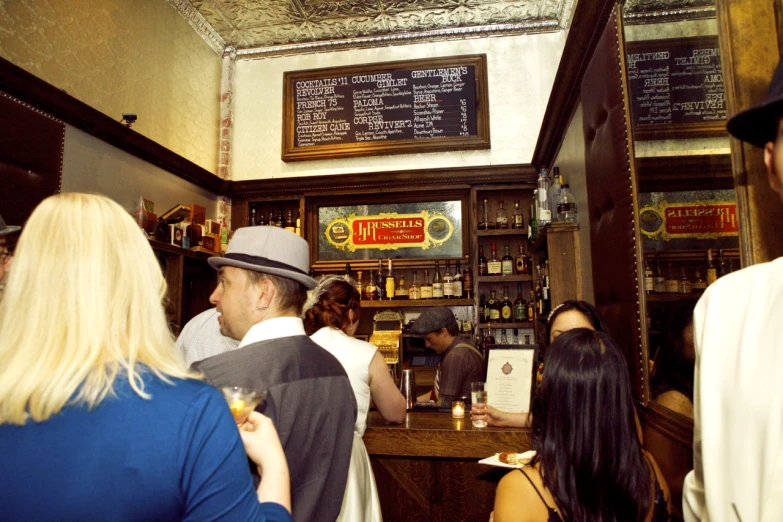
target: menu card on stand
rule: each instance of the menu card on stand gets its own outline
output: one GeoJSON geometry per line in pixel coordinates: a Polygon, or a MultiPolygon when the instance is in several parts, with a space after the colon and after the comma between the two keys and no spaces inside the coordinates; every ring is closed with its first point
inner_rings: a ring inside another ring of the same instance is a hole
{"type": "Polygon", "coordinates": [[[486,384],[488,403],[497,409],[507,412],[529,412],[533,386],[533,373],[534,363],[537,358],[538,345],[492,345],[489,351],[486,384]]]}

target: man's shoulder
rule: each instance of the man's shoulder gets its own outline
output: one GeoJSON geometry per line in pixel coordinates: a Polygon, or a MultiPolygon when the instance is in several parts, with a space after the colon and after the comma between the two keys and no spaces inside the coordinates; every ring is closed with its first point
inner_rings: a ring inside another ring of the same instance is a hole
{"type": "Polygon", "coordinates": [[[783,256],[772,261],[749,266],[721,277],[706,290],[700,301],[700,306],[712,300],[731,299],[737,306],[748,300],[756,300],[763,294],[776,294],[783,290],[783,256]]]}

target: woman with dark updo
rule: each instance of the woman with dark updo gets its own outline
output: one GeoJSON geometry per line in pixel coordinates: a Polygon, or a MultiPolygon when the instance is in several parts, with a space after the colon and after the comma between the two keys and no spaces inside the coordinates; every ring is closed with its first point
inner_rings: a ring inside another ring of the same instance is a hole
{"type": "Polygon", "coordinates": [[[327,276],[310,292],[305,307],[305,329],[315,342],[334,355],[344,367],[351,383],[357,402],[357,417],[355,425],[353,447],[348,479],[341,512],[338,521],[353,521],[360,520],[371,522],[382,520],[377,490],[368,454],[362,440],[366,427],[366,421],[371,399],[383,417],[390,422],[400,423],[405,420],[406,412],[405,399],[396,387],[383,357],[376,346],[353,337],[358,326],[360,317],[360,296],[355,287],[337,276],[327,276]]]}

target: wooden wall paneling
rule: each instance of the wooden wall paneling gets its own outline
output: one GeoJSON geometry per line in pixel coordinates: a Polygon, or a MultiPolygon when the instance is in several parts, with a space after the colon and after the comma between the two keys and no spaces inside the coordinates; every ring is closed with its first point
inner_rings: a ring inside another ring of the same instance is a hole
{"type": "Polygon", "coordinates": [[[550,280],[557,283],[551,284],[551,294],[550,299],[553,307],[567,300],[581,300],[583,292],[582,273],[580,259],[580,247],[577,223],[557,223],[547,229],[547,240],[550,280]]]}
{"type": "Polygon", "coordinates": [[[117,121],[42,80],[0,57],[0,90],[18,98],[57,118],[141,159],[159,167],[216,194],[226,194],[230,182],[222,179],[203,168],[131,129],[117,121]]]}
{"type": "Polygon", "coordinates": [[[619,6],[607,25],[582,81],[582,105],[584,114],[585,160],[595,305],[609,326],[612,335],[623,350],[628,363],[634,395],[642,403],[647,402],[647,330],[645,316],[644,300],[640,299],[640,285],[643,275],[640,232],[638,227],[637,190],[633,149],[630,133],[630,112],[627,93],[622,25],[619,6]]]}
{"type": "MultiPolygon", "coordinates": [[[[780,23],[776,16],[779,0],[717,0],[716,4],[727,108],[730,117],[742,110],[761,102],[765,99],[769,81],[780,57],[779,44],[781,36],[780,23]]],[[[741,253],[743,266],[768,261],[783,255],[783,208],[779,195],[770,189],[761,150],[748,144],[730,138],[736,194],[738,202],[741,253]]]]}

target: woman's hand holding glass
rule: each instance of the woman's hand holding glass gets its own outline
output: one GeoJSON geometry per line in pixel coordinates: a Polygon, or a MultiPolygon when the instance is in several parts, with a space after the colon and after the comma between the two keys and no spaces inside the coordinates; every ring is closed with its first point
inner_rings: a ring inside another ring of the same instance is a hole
{"type": "Polygon", "coordinates": [[[471,406],[471,416],[485,419],[488,426],[501,427],[529,427],[530,425],[528,413],[514,413],[504,412],[497,409],[490,405],[478,403],[471,406]]]}

